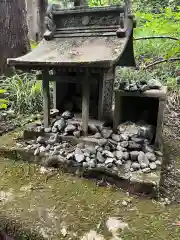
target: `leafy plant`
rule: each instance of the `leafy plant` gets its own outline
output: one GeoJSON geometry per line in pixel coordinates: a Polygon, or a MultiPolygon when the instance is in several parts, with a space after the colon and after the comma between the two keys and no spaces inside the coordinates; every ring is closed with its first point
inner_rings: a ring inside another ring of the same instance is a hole
{"type": "Polygon", "coordinates": [[[41,81],[37,81],[36,79],[36,75],[31,73],[17,74],[17,73],[10,77],[4,77],[3,86],[8,92],[9,94],[9,99],[11,106],[11,108],[15,110],[18,113],[34,113],[38,112],[42,110],[42,104],[41,85],[41,81]]]}
{"type": "MultiPolygon", "coordinates": [[[[0,98],[0,111],[2,109],[6,109],[7,108],[8,100],[4,99],[5,98],[2,99],[0,98]]],[[[6,92],[6,90],[2,89],[0,89],[0,96],[1,98],[1,94],[7,93],[6,92]]]]}

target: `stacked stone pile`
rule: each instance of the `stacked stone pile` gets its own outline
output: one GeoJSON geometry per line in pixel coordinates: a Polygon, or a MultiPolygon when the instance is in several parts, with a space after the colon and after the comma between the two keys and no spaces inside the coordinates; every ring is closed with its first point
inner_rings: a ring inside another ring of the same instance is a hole
{"type": "Polygon", "coordinates": [[[131,92],[135,92],[137,91],[142,92],[153,89],[157,89],[157,90],[161,89],[162,85],[159,80],[155,79],[150,79],[149,81],[143,80],[135,82],[136,81],[127,82],[129,81],[122,81],[119,83],[117,88],[121,90],[131,92]]]}
{"type": "MultiPolygon", "coordinates": [[[[98,127],[94,125],[90,125],[89,128],[97,142],[94,146],[86,145],[83,142],[74,146],[66,142],[61,142],[60,133],[56,132],[46,140],[44,137],[38,137],[36,141],[31,141],[26,148],[34,151],[34,155],[43,154],[49,156],[47,165],[52,165],[50,161],[57,161],[70,163],[74,166],[88,168],[104,168],[111,169],[114,171],[119,171],[123,168],[125,172],[132,171],[141,171],[145,173],[148,173],[160,167],[162,163],[162,152],[154,150],[150,143],[153,137],[154,130],[152,126],[139,124],[127,123],[119,126],[115,132],[110,128],[106,128],[102,126],[98,127]]],[[[58,131],[63,130],[61,133],[65,134],[70,133],[74,135],[75,131],[81,126],[77,124],[78,123],[67,125],[68,119],[60,118],[62,119],[56,121],[52,127],[51,130],[57,126],[58,131]],[[59,127],[63,125],[63,129],[59,127]]],[[[46,128],[44,131],[49,132],[46,128]]]]}

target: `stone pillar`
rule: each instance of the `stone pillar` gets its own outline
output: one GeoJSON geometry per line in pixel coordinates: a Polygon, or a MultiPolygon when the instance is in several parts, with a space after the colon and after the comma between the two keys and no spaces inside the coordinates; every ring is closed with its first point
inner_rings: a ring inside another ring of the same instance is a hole
{"type": "Polygon", "coordinates": [[[99,95],[98,114],[98,118],[99,120],[112,117],[112,112],[113,96],[114,82],[115,74],[115,70],[114,68],[110,68],[112,69],[104,70],[102,73],[99,84],[99,95]]]}

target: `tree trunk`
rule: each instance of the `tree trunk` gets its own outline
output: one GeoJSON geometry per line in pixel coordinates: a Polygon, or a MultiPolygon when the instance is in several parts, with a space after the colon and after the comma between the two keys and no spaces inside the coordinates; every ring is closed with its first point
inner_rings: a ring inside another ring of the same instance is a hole
{"type": "Polygon", "coordinates": [[[25,0],[0,0],[0,74],[5,73],[7,73],[8,70],[7,65],[7,58],[12,57],[18,57],[23,55],[27,53],[30,49],[30,45],[28,37],[28,29],[26,17],[26,9],[25,0]]]}

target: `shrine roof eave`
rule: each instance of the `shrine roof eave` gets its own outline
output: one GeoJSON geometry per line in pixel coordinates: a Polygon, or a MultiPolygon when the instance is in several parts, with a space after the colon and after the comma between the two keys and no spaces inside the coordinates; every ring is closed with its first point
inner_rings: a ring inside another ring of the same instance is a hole
{"type": "Polygon", "coordinates": [[[16,68],[17,69],[29,69],[36,70],[53,69],[70,67],[77,68],[109,68],[115,65],[116,65],[116,61],[108,61],[108,60],[92,62],[82,62],[78,63],[74,62],[53,62],[49,61],[45,62],[34,62],[36,61],[31,62],[27,61],[23,61],[16,59],[8,59],[7,61],[8,65],[16,68]]]}
{"type": "Polygon", "coordinates": [[[112,36],[108,37],[96,37],[88,38],[90,37],[67,38],[55,38],[49,41],[44,39],[39,43],[37,47],[30,52],[23,56],[16,58],[11,58],[7,59],[8,66],[13,66],[18,69],[23,69],[42,70],[45,68],[62,68],[66,67],[87,68],[109,68],[116,65],[125,49],[128,41],[128,37],[120,38],[115,37],[117,36],[112,36]]]}

